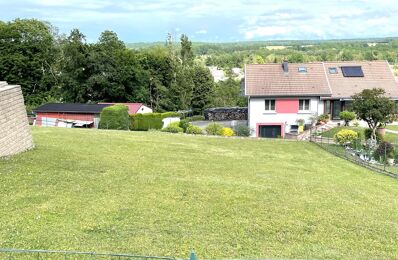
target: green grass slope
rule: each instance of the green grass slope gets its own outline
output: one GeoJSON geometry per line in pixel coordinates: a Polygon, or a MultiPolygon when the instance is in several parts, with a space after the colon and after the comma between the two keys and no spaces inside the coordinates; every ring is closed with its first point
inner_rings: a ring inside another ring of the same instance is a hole
{"type": "Polygon", "coordinates": [[[192,247],[201,259],[218,258],[275,258],[398,258],[398,181],[372,172],[330,155],[311,143],[246,139],[213,138],[201,136],[189,136],[150,132],[131,132],[66,129],[32,128],[37,149],[6,160],[0,160],[0,247],[7,248],[70,250],[105,252],[121,252],[151,255],[186,257],[192,247]]]}

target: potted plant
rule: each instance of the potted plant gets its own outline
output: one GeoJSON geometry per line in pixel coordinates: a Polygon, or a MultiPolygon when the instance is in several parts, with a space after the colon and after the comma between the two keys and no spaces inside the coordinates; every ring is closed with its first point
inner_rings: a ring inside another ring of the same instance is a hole
{"type": "Polygon", "coordinates": [[[296,122],[297,122],[299,126],[298,128],[298,132],[300,133],[304,132],[304,128],[305,120],[303,119],[297,119],[296,122]]]}
{"type": "Polygon", "coordinates": [[[329,114],[323,114],[318,117],[318,122],[322,125],[326,124],[329,120],[330,119],[329,114]]]}
{"type": "Polygon", "coordinates": [[[386,123],[382,123],[382,125],[381,123],[377,129],[377,131],[379,134],[384,136],[385,134],[385,129],[386,123]]]}

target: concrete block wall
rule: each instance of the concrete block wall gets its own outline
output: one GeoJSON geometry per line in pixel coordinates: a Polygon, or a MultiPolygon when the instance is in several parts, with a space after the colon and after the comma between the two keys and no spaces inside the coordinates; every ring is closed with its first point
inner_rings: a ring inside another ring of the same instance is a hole
{"type": "Polygon", "coordinates": [[[9,85],[5,82],[0,81],[0,157],[4,157],[17,154],[27,150],[32,149],[34,145],[24,103],[21,87],[14,85],[9,85]]]}

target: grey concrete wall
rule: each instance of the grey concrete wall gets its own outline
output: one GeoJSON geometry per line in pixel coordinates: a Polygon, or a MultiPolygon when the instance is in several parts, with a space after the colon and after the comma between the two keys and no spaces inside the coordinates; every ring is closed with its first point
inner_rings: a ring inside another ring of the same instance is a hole
{"type": "Polygon", "coordinates": [[[22,93],[20,86],[12,86],[0,81],[0,157],[4,157],[17,154],[27,150],[32,149],[34,145],[28,121],[22,93]]]}

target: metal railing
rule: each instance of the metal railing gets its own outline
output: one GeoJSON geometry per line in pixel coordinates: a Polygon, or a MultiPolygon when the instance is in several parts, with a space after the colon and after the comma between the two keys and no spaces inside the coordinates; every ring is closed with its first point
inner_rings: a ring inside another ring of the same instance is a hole
{"type": "MultiPolygon", "coordinates": [[[[373,151],[367,149],[365,144],[365,140],[360,138],[354,142],[344,146],[336,143],[333,137],[325,136],[325,133],[330,130],[316,129],[312,129],[310,135],[309,141],[317,145],[323,149],[339,157],[361,166],[381,174],[398,179],[398,166],[397,162],[389,165],[387,158],[387,154],[384,154],[380,160],[375,160],[373,157],[373,151]]],[[[398,149],[398,144],[391,144],[397,149],[398,149]]]]}
{"type": "MultiPolygon", "coordinates": [[[[51,259],[99,259],[145,259],[149,260],[153,259],[162,260],[177,260],[178,258],[171,257],[153,256],[148,256],[138,255],[119,253],[108,253],[86,252],[70,251],[48,250],[32,250],[10,249],[2,248],[0,251],[0,259],[34,259],[38,260],[51,259]]],[[[193,250],[190,254],[190,260],[196,260],[195,252],[194,254],[193,250]]]]}

